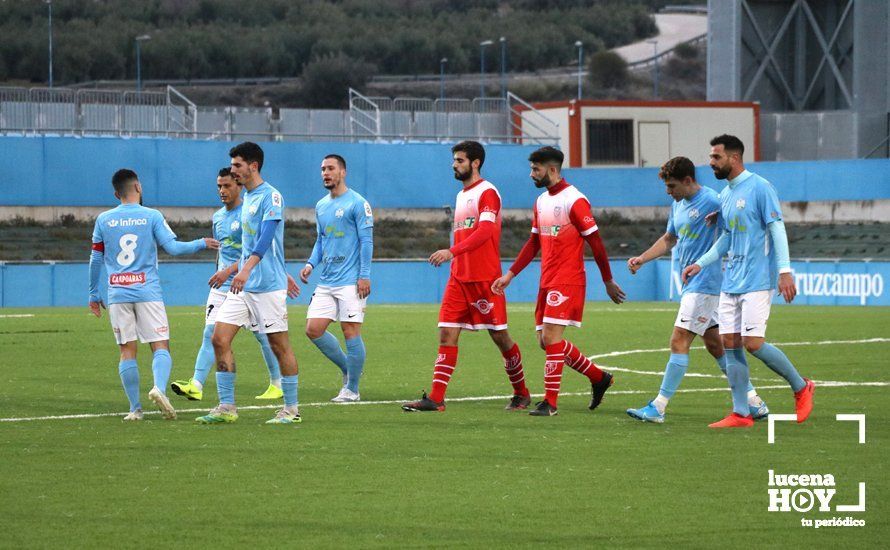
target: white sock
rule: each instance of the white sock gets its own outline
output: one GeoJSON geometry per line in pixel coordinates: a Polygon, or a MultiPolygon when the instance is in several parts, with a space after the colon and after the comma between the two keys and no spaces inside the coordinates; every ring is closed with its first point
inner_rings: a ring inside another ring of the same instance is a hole
{"type": "Polygon", "coordinates": [[[762,400],[754,390],[752,390],[747,393],[748,404],[754,406],[759,406],[762,404],[762,400]]]}
{"type": "Polygon", "coordinates": [[[270,385],[271,385],[279,389],[281,389],[281,378],[277,378],[279,379],[271,380],[270,381],[270,385]]]}
{"type": "Polygon", "coordinates": [[[670,399],[660,393],[659,393],[657,397],[653,400],[653,404],[659,413],[660,414],[664,414],[667,405],[670,399]]]}
{"type": "Polygon", "coordinates": [[[203,384],[199,381],[193,378],[192,380],[192,384],[198,391],[202,391],[203,389],[203,384]]]}

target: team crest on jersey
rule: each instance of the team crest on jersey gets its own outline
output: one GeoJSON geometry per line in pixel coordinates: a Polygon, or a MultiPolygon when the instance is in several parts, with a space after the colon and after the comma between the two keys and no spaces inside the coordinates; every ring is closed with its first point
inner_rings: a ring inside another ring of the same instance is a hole
{"type": "Polygon", "coordinates": [[[272,205],[276,207],[281,207],[282,203],[282,198],[280,194],[276,192],[277,193],[272,193],[272,205]]]}
{"type": "Polygon", "coordinates": [[[469,200],[468,198],[466,205],[467,209],[472,210],[475,200],[471,198],[469,200]]]}
{"type": "Polygon", "coordinates": [[[336,210],[335,215],[336,218],[342,218],[344,214],[344,212],[343,208],[340,208],[336,210]]]}
{"type": "Polygon", "coordinates": [[[741,198],[737,200],[736,204],[736,208],[739,209],[744,209],[746,204],[745,198],[741,198]]]}
{"type": "Polygon", "coordinates": [[[700,212],[696,209],[694,208],[689,210],[689,218],[692,219],[696,219],[700,216],[700,212]]]}
{"type": "Polygon", "coordinates": [[[553,290],[547,293],[546,298],[546,304],[554,307],[559,306],[566,302],[570,298],[562,294],[558,291],[553,290]]]}
{"type": "Polygon", "coordinates": [[[372,215],[372,210],[370,205],[369,202],[365,201],[364,203],[364,207],[365,213],[367,217],[371,217],[372,215]]]}
{"type": "Polygon", "coordinates": [[[486,315],[492,311],[494,304],[484,299],[480,299],[475,302],[471,302],[470,306],[471,305],[484,315],[486,315]]]}
{"type": "Polygon", "coordinates": [[[553,214],[554,218],[559,218],[560,215],[562,211],[562,206],[555,206],[553,210],[553,214]]]}
{"type": "Polygon", "coordinates": [[[240,222],[236,220],[231,223],[230,228],[231,231],[237,231],[240,227],[240,222]]]}

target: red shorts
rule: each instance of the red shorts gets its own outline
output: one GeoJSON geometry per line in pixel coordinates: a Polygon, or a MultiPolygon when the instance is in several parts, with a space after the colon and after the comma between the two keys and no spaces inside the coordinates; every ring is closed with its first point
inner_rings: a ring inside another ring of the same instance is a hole
{"type": "Polygon", "coordinates": [[[507,330],[507,316],[505,296],[494,294],[491,290],[492,281],[472,282],[461,282],[450,278],[446,286],[443,296],[439,316],[438,327],[459,327],[463,329],[474,330],[486,329],[493,330],[507,330]]]}
{"type": "Polygon", "coordinates": [[[536,330],[541,330],[544,323],[580,327],[583,315],[586,287],[579,285],[559,285],[551,287],[539,289],[535,313],[536,330]]]}

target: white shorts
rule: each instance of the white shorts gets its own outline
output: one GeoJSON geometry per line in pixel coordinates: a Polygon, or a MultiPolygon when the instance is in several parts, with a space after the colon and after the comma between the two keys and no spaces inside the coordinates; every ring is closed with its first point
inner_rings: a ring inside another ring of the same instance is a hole
{"type": "Polygon", "coordinates": [[[208,295],[205,310],[205,325],[211,325],[215,324],[217,316],[221,307],[225,300],[228,293],[212,287],[208,295]]]}
{"type": "Polygon", "coordinates": [[[743,336],[764,337],[766,330],[772,300],[775,294],[775,290],[763,290],[742,294],[733,294],[721,293],[718,313],[720,328],[720,334],[739,334],[743,336]]]}
{"type": "Polygon", "coordinates": [[[120,345],[139,339],[141,343],[146,343],[169,340],[169,326],[163,301],[124,303],[109,304],[108,309],[109,317],[116,341],[120,345]]]}
{"type": "Polygon", "coordinates": [[[242,292],[237,294],[227,293],[225,299],[216,316],[215,322],[247,327],[254,332],[265,333],[287,332],[288,328],[288,316],[286,304],[286,289],[262,293],[242,292]]]}
{"type": "Polygon", "coordinates": [[[362,323],[367,300],[359,297],[356,285],[333,287],[318,284],[311,298],[307,313],[307,319],[324,318],[342,322],[362,323]]]}
{"type": "Polygon", "coordinates": [[[699,293],[685,293],[681,299],[678,313],[674,326],[687,330],[701,336],[709,329],[718,325],[717,311],[721,296],[699,293]]]}

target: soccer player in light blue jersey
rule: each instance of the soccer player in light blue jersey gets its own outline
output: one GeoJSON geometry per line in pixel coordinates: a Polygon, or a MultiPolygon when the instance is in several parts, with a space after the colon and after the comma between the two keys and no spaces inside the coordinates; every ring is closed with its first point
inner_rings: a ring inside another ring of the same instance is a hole
{"type": "Polygon", "coordinates": [[[306,335],[320,351],[340,369],[343,385],[333,402],[356,402],[360,400],[359,385],[365,362],[365,348],[361,333],[367,298],[371,291],[370,270],[373,251],[373,218],[370,204],[359,194],[346,186],[346,161],[341,155],[331,154],[322,159],[321,176],[324,187],[330,192],[316,204],[317,236],[310,258],[299,276],[305,284],[316,266],[320,271],[320,280],[312,296],[307,315],[306,335]],[[347,348],[345,353],[334,335],[327,331],[330,323],[339,320],[347,348]]]}
{"type": "MultiPolygon", "coordinates": [[[[717,310],[723,273],[719,263],[709,265],[700,275],[683,286],[680,304],[670,341],[671,354],[666,366],[660,390],[657,396],[645,406],[638,409],[627,409],[627,415],[645,422],[664,423],[666,405],[678,388],[688,368],[690,347],[696,335],[701,336],[707,350],[715,359],[721,371],[726,375],[726,357],[718,329],[717,310]]],[[[646,263],[662,256],[672,250],[680,271],[703,255],[714,244],[717,228],[706,221],[706,216],[719,210],[720,202],[716,192],[695,182],[695,166],[687,157],[674,157],[662,166],[658,176],[664,181],[667,193],[674,200],[665,233],[645,252],[628,260],[627,266],[633,275],[646,263]]],[[[768,409],[749,382],[747,396],[750,412],[755,419],[767,417],[768,409]]]]}
{"type": "Polygon", "coordinates": [[[773,345],[765,342],[765,333],[772,300],[777,289],[789,304],[797,292],[790,264],[788,242],[777,193],[769,181],[745,169],[743,162],[744,145],[737,137],[723,134],[711,140],[710,165],[717,179],[729,181],[720,194],[721,205],[719,219],[720,235],[712,247],[694,263],[684,268],[681,279],[685,282],[698,275],[707,267],[727,256],[718,313],[720,330],[727,353],[727,374],[732,392],[733,412],[725,418],[709,426],[715,428],[750,427],[753,423],[746,397],[746,389],[749,383],[749,369],[745,355],[745,349],[759,359],[788,382],[794,393],[797,422],[805,422],[812,409],[815,384],[801,376],[785,354],[773,345]]]}
{"type": "MultiPolygon", "coordinates": [[[[205,309],[205,327],[201,346],[196,359],[193,377],[188,380],[177,380],[171,383],[171,389],[177,394],[192,400],[201,400],[206,379],[215,360],[211,339],[217,315],[229,289],[230,283],[237,270],[242,250],[241,208],[242,204],[241,193],[242,186],[233,179],[230,167],[224,167],[218,173],[216,183],[219,196],[224,206],[215,212],[212,219],[213,236],[220,244],[217,260],[217,270],[209,281],[210,289],[205,309]]],[[[269,373],[270,382],[268,388],[255,399],[278,399],[282,397],[280,372],[277,358],[273,353],[266,334],[254,331],[254,336],[260,345],[265,364],[269,373]]],[[[298,295],[299,289],[294,282],[293,287],[298,295]]]]}
{"type": "Polygon", "coordinates": [[[286,302],[288,286],[284,255],[284,202],[280,193],[261,177],[264,158],[263,150],[256,143],[244,142],[229,150],[232,177],[245,188],[240,224],[242,231],[242,252],[237,273],[231,281],[229,291],[217,315],[212,340],[217,368],[216,377],[219,405],[196,420],[204,424],[234,422],[238,417],[235,401],[236,366],[231,345],[241,326],[249,326],[251,331],[265,333],[279,364],[284,406],[267,424],[295,424],[301,421],[298,405],[298,365],[288,338],[288,316],[286,302]]]}
{"type": "Polygon", "coordinates": [[[101,270],[104,263],[108,277],[108,309],[110,322],[120,351],[119,374],[131,409],[125,420],[143,420],[137,361],[137,338],[143,343],[148,343],[153,353],[152,368],[154,384],[148,395],[161,411],[165,419],[176,419],[176,413],[164,392],[173,366],[169,350],[169,329],[158,272],[157,249],[158,244],[171,255],[191,254],[207,248],[216,249],[219,244],[215,239],[205,238],[187,242],[179,242],[159,211],[142,206],[142,186],[135,172],[122,168],[113,175],[112,182],[116,197],[121,201],[120,206],[102,213],[97,217],[92,237],[92,250],[89,266],[89,307],[94,316],[101,317],[101,309],[104,305],[99,290],[101,270]]]}

